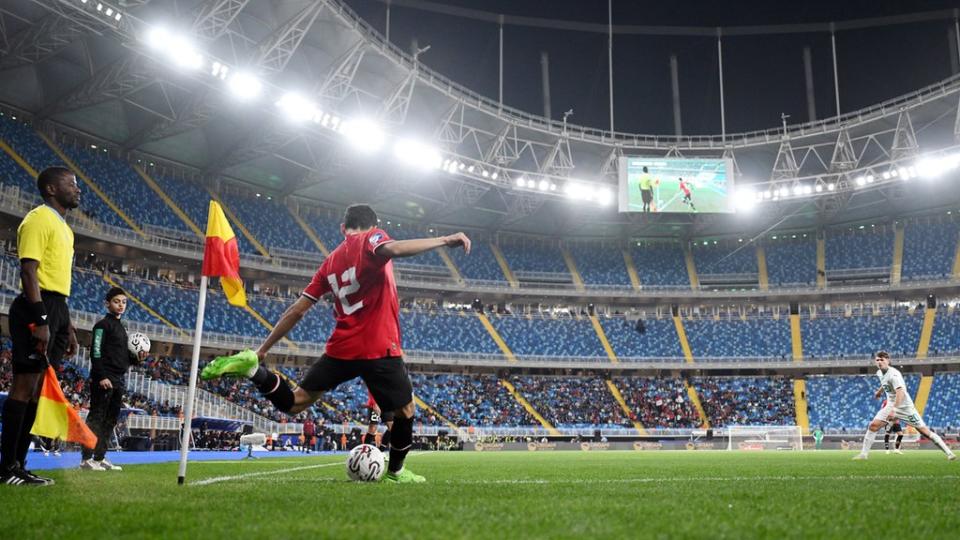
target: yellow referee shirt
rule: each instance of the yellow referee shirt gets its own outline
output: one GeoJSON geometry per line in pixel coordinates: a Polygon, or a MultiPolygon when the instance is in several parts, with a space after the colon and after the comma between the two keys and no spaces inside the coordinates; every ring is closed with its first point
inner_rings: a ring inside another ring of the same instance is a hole
{"type": "Polygon", "coordinates": [[[18,229],[17,235],[18,257],[22,259],[32,259],[38,261],[38,277],[40,289],[69,296],[71,291],[72,266],[74,257],[74,234],[62,216],[53,208],[45,204],[33,209],[25,216],[18,229]]]}

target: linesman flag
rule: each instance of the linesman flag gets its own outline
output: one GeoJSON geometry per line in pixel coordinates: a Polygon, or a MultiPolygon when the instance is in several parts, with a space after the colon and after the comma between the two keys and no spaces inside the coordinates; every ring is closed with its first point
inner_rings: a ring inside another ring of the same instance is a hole
{"type": "Polygon", "coordinates": [[[96,446],[97,438],[82,420],[77,412],[65,397],[55,374],[53,367],[48,366],[43,382],[35,419],[31,431],[34,435],[78,443],[87,448],[92,449],[96,446]]]}
{"type": "Polygon", "coordinates": [[[247,304],[243,283],[239,274],[239,253],[237,239],[220,205],[215,201],[210,200],[209,206],[204,255],[202,267],[202,276],[221,277],[221,285],[228,301],[232,305],[244,308],[247,304]]]}

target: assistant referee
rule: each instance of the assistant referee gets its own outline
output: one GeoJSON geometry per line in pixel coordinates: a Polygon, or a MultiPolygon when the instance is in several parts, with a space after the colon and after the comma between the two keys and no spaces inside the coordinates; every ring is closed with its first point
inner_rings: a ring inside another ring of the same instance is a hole
{"type": "Polygon", "coordinates": [[[79,206],[80,192],[75,175],[64,167],[48,167],[37,176],[37,187],[45,203],[29,211],[17,230],[17,245],[21,268],[22,292],[10,306],[9,323],[13,346],[13,376],[11,388],[2,413],[3,430],[0,439],[0,484],[17,485],[53,485],[53,480],[37,476],[25,469],[25,461],[31,438],[30,431],[35,420],[41,385],[48,362],[58,365],[62,358],[75,355],[78,349],[75,330],[71,322],[66,300],[70,294],[72,268],[74,256],[74,234],[64,219],[68,211],[79,206]]]}

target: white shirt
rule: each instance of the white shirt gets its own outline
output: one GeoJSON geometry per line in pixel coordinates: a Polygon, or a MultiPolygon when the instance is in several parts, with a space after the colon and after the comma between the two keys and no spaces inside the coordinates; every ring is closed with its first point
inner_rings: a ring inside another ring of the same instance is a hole
{"type": "Polygon", "coordinates": [[[914,405],[908,391],[902,374],[895,368],[889,367],[885,374],[880,370],[877,371],[877,375],[880,380],[880,383],[887,396],[887,402],[888,406],[893,406],[896,401],[896,391],[899,387],[904,389],[904,398],[901,403],[900,408],[913,408],[914,405]]]}

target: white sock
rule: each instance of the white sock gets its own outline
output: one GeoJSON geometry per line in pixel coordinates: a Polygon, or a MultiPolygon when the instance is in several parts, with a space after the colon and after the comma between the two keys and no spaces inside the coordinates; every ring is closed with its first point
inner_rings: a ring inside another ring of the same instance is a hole
{"type": "Polygon", "coordinates": [[[935,444],[943,451],[948,455],[952,453],[948,446],[944,442],[940,436],[936,432],[931,431],[929,439],[935,444]]]}
{"type": "Polygon", "coordinates": [[[868,429],[864,437],[862,449],[860,454],[866,455],[868,454],[876,438],[878,432],[872,431],[868,429]]]}

